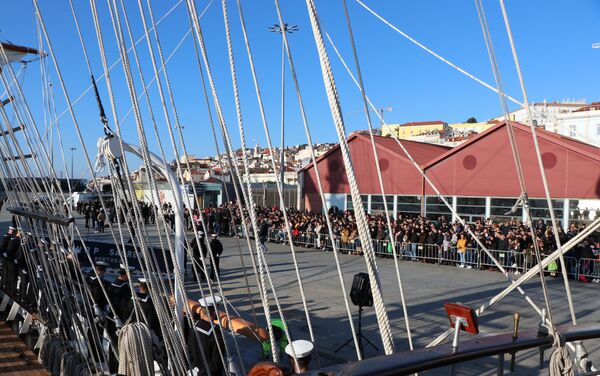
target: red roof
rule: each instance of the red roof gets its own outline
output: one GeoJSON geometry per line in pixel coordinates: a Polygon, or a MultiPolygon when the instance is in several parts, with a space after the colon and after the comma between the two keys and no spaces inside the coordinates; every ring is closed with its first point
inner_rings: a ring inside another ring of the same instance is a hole
{"type": "MultiPolygon", "coordinates": [[[[408,159],[398,144],[398,141],[402,143],[402,144],[419,165],[423,165],[438,156],[443,154],[448,151],[450,147],[415,141],[403,140],[396,140],[395,138],[373,135],[376,144],[389,150],[397,154],[404,159],[408,159]]],[[[349,143],[358,138],[362,138],[367,139],[370,143],[370,135],[356,132],[350,135],[347,140],[349,143]]],[[[326,158],[339,149],[339,144],[336,145],[316,159],[317,163],[326,158]]],[[[298,172],[310,169],[314,163],[311,162],[300,170],[298,172]]]]}
{"type": "MultiPolygon", "coordinates": [[[[600,162],[600,148],[594,146],[569,137],[554,133],[540,128],[536,128],[536,134],[538,138],[541,138],[553,143],[571,150],[577,153],[592,157],[600,162]]],[[[426,169],[436,164],[445,159],[485,137],[505,127],[506,125],[506,121],[501,121],[485,131],[473,137],[469,138],[469,140],[453,148],[444,154],[436,158],[429,161],[424,167],[426,169]]],[[[513,127],[523,131],[531,135],[531,131],[529,126],[512,121],[511,123],[513,127]]]]}

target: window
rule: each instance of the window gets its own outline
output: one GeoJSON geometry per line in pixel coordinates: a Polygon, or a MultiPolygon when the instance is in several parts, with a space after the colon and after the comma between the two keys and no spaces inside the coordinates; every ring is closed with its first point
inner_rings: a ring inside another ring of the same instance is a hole
{"type": "MultiPolygon", "coordinates": [[[[532,219],[542,219],[547,220],[551,219],[549,210],[547,204],[546,199],[530,199],[530,210],[532,219]]],[[[563,207],[563,201],[556,200],[552,200],[552,204],[554,211],[555,216],[558,220],[562,219],[563,207]]]]}
{"type": "Polygon", "coordinates": [[[421,196],[397,196],[397,214],[420,214],[421,210],[421,196]]]}
{"type": "MultiPolygon", "coordinates": [[[[371,198],[371,211],[381,211],[383,212],[385,210],[383,202],[383,199],[381,195],[372,195],[371,198]]],[[[387,206],[388,210],[392,211],[393,209],[393,196],[387,194],[386,198],[387,206]]]]}
{"type": "MultiPolygon", "coordinates": [[[[346,197],[346,209],[350,211],[352,211],[354,210],[354,206],[352,201],[352,197],[349,193],[346,197]]],[[[368,195],[361,195],[361,202],[362,200],[364,210],[368,210],[368,195]]]]}
{"type": "MultiPolygon", "coordinates": [[[[426,213],[429,218],[443,216],[451,216],[451,210],[444,203],[440,197],[434,196],[427,196],[426,199],[426,213]]],[[[452,197],[444,197],[445,200],[452,206],[452,197]]]]}
{"type": "Polygon", "coordinates": [[[491,198],[490,207],[491,207],[490,214],[492,218],[510,219],[521,220],[522,218],[522,208],[520,207],[513,213],[510,212],[512,208],[515,204],[518,198],[491,198]]]}
{"type": "Polygon", "coordinates": [[[596,124],[596,136],[600,137],[600,124],[596,124]]]}
{"type": "Polygon", "coordinates": [[[457,197],[457,212],[461,217],[465,215],[467,221],[473,221],[477,218],[484,218],[485,214],[485,198],[481,197],[457,197]]]}
{"type": "Polygon", "coordinates": [[[569,125],[569,136],[571,137],[575,137],[576,135],[576,125],[569,125]]]}

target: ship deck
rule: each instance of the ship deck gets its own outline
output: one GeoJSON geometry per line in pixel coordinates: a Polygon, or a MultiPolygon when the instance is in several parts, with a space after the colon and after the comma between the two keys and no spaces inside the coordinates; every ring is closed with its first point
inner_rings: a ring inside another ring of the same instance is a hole
{"type": "Polygon", "coordinates": [[[49,376],[50,374],[37,360],[36,356],[25,343],[13,330],[6,322],[0,320],[0,375],[7,376],[49,376]]]}

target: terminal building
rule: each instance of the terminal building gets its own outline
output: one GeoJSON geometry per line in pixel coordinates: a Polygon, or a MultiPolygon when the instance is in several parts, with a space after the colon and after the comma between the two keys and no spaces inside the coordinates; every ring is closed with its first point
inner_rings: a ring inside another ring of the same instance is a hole
{"type": "MultiPolygon", "coordinates": [[[[419,142],[374,136],[384,183],[385,198],[381,193],[369,134],[355,133],[349,136],[348,141],[364,209],[371,214],[382,213],[386,204],[392,214],[425,215],[432,218],[453,215],[398,144],[402,143],[437,190],[466,221],[473,221],[484,218],[525,220],[522,209],[510,212],[521,193],[517,171],[509,139],[508,129],[505,122],[500,122],[484,132],[453,148],[419,142]]],[[[536,129],[545,172],[556,217],[564,228],[571,222],[586,222],[600,215],[600,148],[541,129],[536,129]]],[[[318,168],[328,209],[334,206],[341,210],[353,210],[347,178],[339,145],[317,159],[317,168],[311,163],[299,171],[299,206],[315,211],[323,211],[315,174],[318,168]]],[[[516,142],[534,219],[550,219],[530,127],[512,122],[516,142]]]]}

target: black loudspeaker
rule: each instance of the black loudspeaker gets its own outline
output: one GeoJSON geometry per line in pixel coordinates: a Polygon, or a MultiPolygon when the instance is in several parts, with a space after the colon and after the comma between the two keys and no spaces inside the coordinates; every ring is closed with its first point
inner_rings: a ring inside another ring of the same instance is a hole
{"type": "Polygon", "coordinates": [[[364,307],[366,306],[370,307],[373,305],[373,301],[369,277],[368,273],[359,273],[354,276],[350,294],[351,299],[353,304],[360,307],[364,307]]]}

